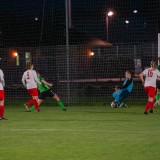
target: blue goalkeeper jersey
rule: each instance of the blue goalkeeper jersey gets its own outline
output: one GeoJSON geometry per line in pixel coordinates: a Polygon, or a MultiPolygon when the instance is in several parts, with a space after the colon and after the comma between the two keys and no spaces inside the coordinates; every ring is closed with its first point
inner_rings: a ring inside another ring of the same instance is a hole
{"type": "Polygon", "coordinates": [[[130,92],[131,92],[133,88],[133,79],[132,78],[130,79],[126,79],[123,84],[123,86],[119,89],[127,89],[129,93],[130,92]]]}

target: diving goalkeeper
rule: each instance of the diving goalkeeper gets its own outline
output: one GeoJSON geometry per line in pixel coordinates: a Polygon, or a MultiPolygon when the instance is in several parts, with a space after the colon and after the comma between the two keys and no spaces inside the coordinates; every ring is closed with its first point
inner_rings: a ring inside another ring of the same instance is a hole
{"type": "Polygon", "coordinates": [[[133,81],[132,76],[133,78],[134,74],[132,71],[127,70],[125,73],[126,80],[124,82],[122,87],[116,86],[115,87],[115,91],[112,95],[115,100],[114,102],[117,108],[118,107],[127,107],[127,105],[121,102],[131,93],[131,92],[133,88],[133,81]]]}

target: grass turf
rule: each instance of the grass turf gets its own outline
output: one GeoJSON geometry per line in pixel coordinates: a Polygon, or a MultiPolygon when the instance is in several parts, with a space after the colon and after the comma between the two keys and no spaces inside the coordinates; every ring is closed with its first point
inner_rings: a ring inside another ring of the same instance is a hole
{"type": "Polygon", "coordinates": [[[37,112],[25,113],[23,107],[6,107],[6,117],[10,120],[6,121],[0,121],[0,160],[30,160],[28,159],[37,160],[108,160],[154,160],[159,160],[160,156],[159,152],[160,146],[160,109],[156,107],[155,114],[143,115],[143,106],[132,106],[126,109],[114,109],[105,106],[89,107],[85,106],[81,107],[69,107],[67,112],[63,112],[57,107],[42,107],[42,112],[38,113],[37,112]]]}

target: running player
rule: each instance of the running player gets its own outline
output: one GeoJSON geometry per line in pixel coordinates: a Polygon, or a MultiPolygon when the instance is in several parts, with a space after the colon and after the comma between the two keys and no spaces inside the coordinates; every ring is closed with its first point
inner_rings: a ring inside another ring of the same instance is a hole
{"type": "Polygon", "coordinates": [[[115,107],[119,106],[120,107],[127,107],[123,102],[122,104],[122,100],[128,96],[131,92],[133,88],[133,81],[132,76],[133,78],[134,74],[132,71],[127,70],[125,73],[126,80],[124,82],[122,87],[116,86],[115,87],[115,91],[112,95],[115,100],[114,102],[111,102],[115,104],[115,107]]]}
{"type": "MultiPolygon", "coordinates": [[[[46,81],[45,80],[40,74],[38,71],[37,74],[39,80],[42,84],[43,85],[38,85],[38,89],[40,93],[38,101],[38,105],[40,105],[46,98],[47,97],[51,97],[56,100],[60,108],[64,111],[66,111],[66,108],[65,108],[63,103],[58,96],[53,90],[52,88],[53,86],[54,85],[46,81]]],[[[33,106],[30,110],[32,111],[34,108],[33,106]]]]}
{"type": "Polygon", "coordinates": [[[156,81],[159,76],[160,76],[160,73],[157,69],[157,63],[155,61],[151,61],[150,68],[146,69],[140,74],[140,78],[142,82],[142,84],[144,87],[144,89],[148,97],[148,101],[145,108],[144,114],[148,114],[148,110],[151,113],[153,113],[154,100],[156,92],[156,81]],[[145,76],[145,81],[144,79],[145,76]]]}
{"type": "Polygon", "coordinates": [[[38,100],[38,95],[37,84],[41,85],[41,82],[39,81],[35,70],[33,70],[34,66],[33,64],[29,63],[27,63],[27,71],[25,71],[23,75],[22,80],[23,85],[27,88],[29,94],[33,99],[28,101],[26,104],[24,104],[27,111],[31,111],[29,110],[29,106],[30,106],[34,105],[38,113],[40,110],[39,111],[38,100]]]}
{"type": "Polygon", "coordinates": [[[5,84],[3,71],[0,69],[0,120],[6,120],[8,119],[4,118],[4,103],[5,97],[4,88],[5,84]]]}

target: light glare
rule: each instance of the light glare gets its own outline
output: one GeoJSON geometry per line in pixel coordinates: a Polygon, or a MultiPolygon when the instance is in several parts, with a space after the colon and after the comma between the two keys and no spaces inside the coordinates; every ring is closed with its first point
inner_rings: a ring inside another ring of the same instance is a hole
{"type": "Polygon", "coordinates": [[[125,23],[128,24],[129,24],[129,20],[126,20],[125,23]]]}
{"type": "Polygon", "coordinates": [[[18,55],[17,51],[16,53],[15,51],[14,56],[17,57],[18,55]]]}
{"type": "Polygon", "coordinates": [[[113,15],[114,14],[113,11],[109,11],[108,14],[109,17],[113,15]]]}
{"type": "Polygon", "coordinates": [[[94,56],[94,52],[91,52],[90,55],[93,56],[94,56]]]}
{"type": "Polygon", "coordinates": [[[135,9],[135,10],[132,12],[136,14],[137,13],[139,12],[135,9]]]}

